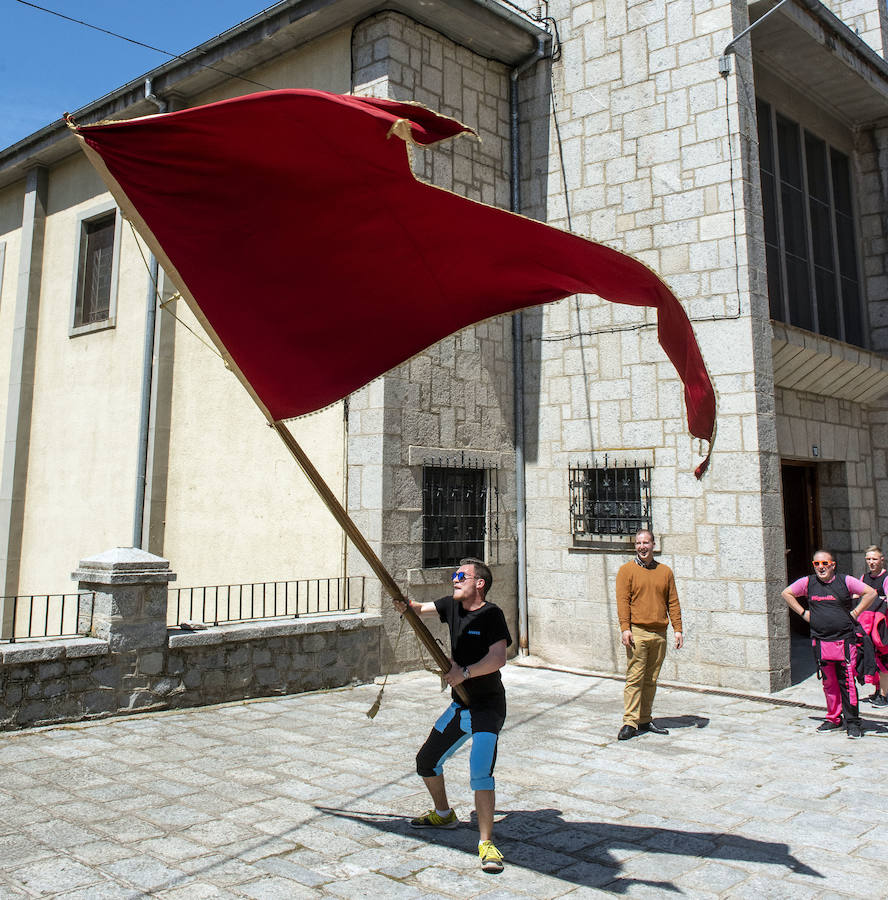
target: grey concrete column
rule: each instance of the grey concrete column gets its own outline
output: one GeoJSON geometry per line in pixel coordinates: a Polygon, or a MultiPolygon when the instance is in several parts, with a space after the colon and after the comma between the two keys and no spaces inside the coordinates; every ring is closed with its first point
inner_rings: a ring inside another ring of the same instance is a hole
{"type": "Polygon", "coordinates": [[[165,650],[167,642],[167,584],[176,578],[167,560],[136,548],[116,548],[81,561],[77,570],[72,574],[80,590],[96,592],[90,635],[108,641],[111,653],[142,652],[153,649],[165,650]]]}
{"type": "MultiPolygon", "coordinates": [[[[44,239],[48,189],[48,170],[44,167],[37,167],[28,171],[23,206],[20,258],[12,345],[2,472],[0,476],[0,589],[4,595],[15,595],[18,589],[23,522],[29,451],[39,306],[42,277],[44,239]]],[[[2,637],[8,637],[13,626],[11,606],[2,610],[2,637]]]]}

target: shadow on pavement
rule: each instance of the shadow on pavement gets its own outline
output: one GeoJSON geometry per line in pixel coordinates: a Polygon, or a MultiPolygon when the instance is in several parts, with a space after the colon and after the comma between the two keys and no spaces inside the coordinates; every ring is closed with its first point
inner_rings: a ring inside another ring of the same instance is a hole
{"type": "Polygon", "coordinates": [[[877,734],[888,734],[888,727],[884,723],[866,719],[864,715],[864,711],[861,708],[861,729],[864,734],[874,733],[877,734]]]}
{"type": "Polygon", "coordinates": [[[791,674],[791,684],[795,685],[807,680],[816,673],[816,664],[810,638],[804,635],[793,634],[791,638],[790,656],[791,674]]]}
{"type": "MultiPolygon", "coordinates": [[[[865,718],[866,711],[865,707],[862,703],[859,707],[861,722],[861,729],[864,734],[888,734],[888,726],[883,722],[865,718]]],[[[813,715],[806,718],[813,723],[819,723],[827,720],[825,715],[813,715]]],[[[836,734],[842,734],[843,732],[837,730],[836,734]]]]}
{"type": "MultiPolygon", "coordinates": [[[[622,867],[619,857],[625,858],[634,851],[647,854],[672,854],[703,858],[751,862],[782,866],[795,873],[820,878],[825,876],[795,858],[785,843],[770,842],[717,832],[680,831],[666,828],[594,822],[566,822],[557,808],[507,811],[496,823],[496,843],[510,866],[517,866],[584,886],[600,888],[619,895],[638,883],[672,893],[684,892],[669,881],[654,881],[620,875],[622,867]]],[[[474,855],[477,847],[474,813],[465,827],[452,830],[412,829],[408,818],[384,813],[314,806],[319,812],[365,824],[386,832],[462,850],[474,855]]]]}
{"type": "Polygon", "coordinates": [[[691,714],[676,716],[669,717],[659,716],[654,718],[655,723],[660,726],[669,729],[676,729],[693,727],[698,728],[704,728],[708,726],[711,720],[707,717],[699,716],[691,714]]]}

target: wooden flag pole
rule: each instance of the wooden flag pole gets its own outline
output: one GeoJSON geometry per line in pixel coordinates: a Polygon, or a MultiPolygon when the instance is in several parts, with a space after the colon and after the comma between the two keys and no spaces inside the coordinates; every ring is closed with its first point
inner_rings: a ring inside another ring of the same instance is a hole
{"type": "MultiPolygon", "coordinates": [[[[357,549],[368,563],[390,596],[407,604],[404,616],[422,643],[431,654],[439,668],[442,676],[451,669],[451,660],[442,649],[429,630],[410,606],[397,584],[324,480],[311,461],[282,421],[271,421],[271,425],[277,433],[319,495],[321,499],[357,549]]],[[[464,687],[460,684],[452,688],[460,700],[468,707],[469,699],[464,687]]]]}

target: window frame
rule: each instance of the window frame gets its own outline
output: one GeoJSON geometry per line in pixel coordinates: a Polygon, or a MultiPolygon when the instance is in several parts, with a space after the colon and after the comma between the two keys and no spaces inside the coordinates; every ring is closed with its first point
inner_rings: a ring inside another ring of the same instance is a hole
{"type": "Polygon", "coordinates": [[[69,337],[110,329],[116,327],[117,304],[122,226],[122,218],[119,207],[111,200],[92,207],[78,214],[75,227],[76,250],[74,262],[69,323],[69,337]],[[114,217],[114,236],[113,234],[108,313],[106,318],[96,322],[77,324],[78,298],[80,287],[81,260],[86,249],[85,228],[89,224],[108,217],[113,213],[114,217]]]}
{"type": "Polygon", "coordinates": [[[570,520],[570,532],[575,547],[606,545],[610,543],[621,543],[643,529],[653,532],[653,464],[646,460],[634,460],[610,458],[610,454],[605,454],[603,463],[594,459],[584,462],[568,463],[568,508],[570,520]],[[620,473],[631,472],[638,490],[638,498],[631,498],[586,496],[599,479],[589,477],[590,472],[613,473],[615,480],[620,473]],[[638,515],[623,514],[618,516],[596,515],[596,504],[614,503],[618,506],[622,503],[639,504],[638,515]],[[578,527],[578,523],[585,525],[598,524],[608,519],[625,522],[627,527],[621,530],[596,531],[583,527],[578,527]]]}
{"type": "Polygon", "coordinates": [[[422,568],[426,570],[449,568],[457,565],[460,558],[471,556],[481,559],[488,564],[492,564],[493,547],[498,538],[499,524],[498,518],[499,500],[498,467],[481,461],[466,460],[463,456],[462,460],[442,459],[428,459],[423,461],[421,473],[421,532],[422,568]],[[444,561],[440,558],[428,556],[430,547],[442,543],[448,545],[458,541],[432,540],[427,529],[434,514],[427,510],[427,475],[432,470],[474,476],[481,479],[481,492],[483,500],[483,512],[470,514],[458,512],[449,514],[439,513],[461,521],[469,518],[476,519],[480,518],[482,531],[480,536],[471,542],[480,546],[480,552],[474,552],[479,548],[466,546],[450,561],[444,561]]]}
{"type": "Polygon", "coordinates": [[[853,157],[818,133],[792,118],[770,101],[756,97],[756,113],[758,122],[759,170],[762,194],[763,227],[765,238],[768,300],[770,316],[777,321],[864,349],[869,346],[868,320],[856,190],[853,157]],[[799,323],[792,307],[784,210],[784,183],[779,128],[794,128],[798,153],[798,172],[801,188],[803,223],[796,223],[804,233],[805,266],[811,327],[799,323]],[[817,243],[812,215],[812,204],[824,204],[823,198],[812,194],[809,170],[809,147],[815,143],[822,145],[827,189],[833,290],[838,335],[821,330],[821,322],[827,315],[821,313],[817,285],[823,266],[818,263],[817,243]],[[853,274],[843,270],[838,231],[839,215],[850,220],[854,258],[853,274]],[[837,207],[834,161],[837,155],[847,162],[847,186],[850,197],[850,215],[837,207]],[[857,294],[857,310],[845,309],[844,284],[852,274],[857,294]],[[770,156],[765,159],[762,139],[763,115],[768,133],[770,156]],[[773,271],[767,260],[770,251],[776,250],[778,269],[773,271]],[[849,326],[855,324],[860,333],[859,341],[848,336],[849,326]],[[769,207],[773,209],[774,220],[770,225],[766,218],[769,207]],[[768,241],[769,230],[773,230],[777,244],[768,241]],[[779,291],[779,297],[772,296],[775,289],[779,291]],[[765,175],[771,179],[767,188],[765,175]]]}

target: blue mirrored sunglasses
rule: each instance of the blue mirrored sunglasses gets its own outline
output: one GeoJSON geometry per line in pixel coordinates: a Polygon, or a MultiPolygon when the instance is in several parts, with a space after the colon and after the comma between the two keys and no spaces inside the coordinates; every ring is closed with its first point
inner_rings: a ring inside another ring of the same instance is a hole
{"type": "Polygon", "coordinates": [[[451,577],[453,582],[461,583],[467,579],[473,577],[464,572],[459,571],[453,573],[451,577]]]}

